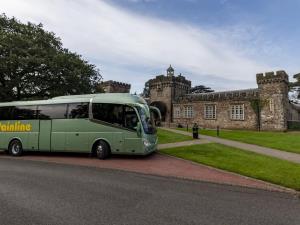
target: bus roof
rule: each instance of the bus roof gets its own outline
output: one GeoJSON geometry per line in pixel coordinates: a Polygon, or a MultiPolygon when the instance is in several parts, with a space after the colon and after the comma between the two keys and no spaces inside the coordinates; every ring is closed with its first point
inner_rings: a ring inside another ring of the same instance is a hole
{"type": "Polygon", "coordinates": [[[97,94],[77,95],[61,96],[46,100],[23,101],[17,101],[0,103],[0,107],[3,106],[10,106],[39,105],[52,104],[69,103],[86,102],[90,102],[90,100],[97,103],[104,103],[125,104],[146,104],[146,101],[142,98],[136,95],[125,93],[104,93],[102,94],[97,94]]]}

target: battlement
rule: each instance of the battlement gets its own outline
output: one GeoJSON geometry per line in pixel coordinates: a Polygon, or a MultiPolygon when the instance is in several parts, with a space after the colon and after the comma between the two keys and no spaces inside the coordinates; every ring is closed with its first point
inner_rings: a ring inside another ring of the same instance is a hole
{"type": "Polygon", "coordinates": [[[101,83],[106,86],[108,85],[113,86],[123,87],[126,88],[130,88],[131,86],[131,85],[126,83],[110,80],[106,81],[101,83]]]}
{"type": "Polygon", "coordinates": [[[110,80],[103,82],[99,85],[103,88],[104,92],[109,93],[129,93],[130,91],[131,85],[126,83],[110,80]]]}
{"type": "Polygon", "coordinates": [[[282,71],[277,71],[276,73],[272,72],[266,72],[265,74],[261,73],[257,74],[256,75],[257,84],[276,83],[283,83],[281,82],[287,83],[289,82],[289,78],[287,73],[285,71],[281,70],[282,71]]]}
{"type": "Polygon", "coordinates": [[[150,87],[154,87],[159,84],[162,84],[164,86],[171,86],[176,83],[179,84],[185,85],[190,87],[191,85],[191,81],[187,80],[185,77],[180,74],[181,75],[175,76],[171,76],[159,75],[155,77],[156,78],[150,80],[149,83],[150,87]]]}
{"type": "Polygon", "coordinates": [[[260,96],[259,95],[258,89],[247,89],[243,90],[228,91],[218,92],[203,93],[195,94],[187,94],[176,99],[176,102],[181,103],[187,101],[185,102],[198,101],[215,101],[234,100],[247,100],[256,99],[260,96]]]}

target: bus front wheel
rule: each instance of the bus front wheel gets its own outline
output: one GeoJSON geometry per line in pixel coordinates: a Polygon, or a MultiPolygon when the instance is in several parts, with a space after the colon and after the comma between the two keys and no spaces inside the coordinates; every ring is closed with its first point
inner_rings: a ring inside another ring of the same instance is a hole
{"type": "Polygon", "coordinates": [[[23,150],[22,143],[18,140],[16,139],[12,141],[9,146],[9,154],[13,156],[21,156],[23,154],[23,150]]]}
{"type": "Polygon", "coordinates": [[[96,154],[97,158],[102,159],[107,159],[105,158],[109,157],[110,153],[110,149],[108,144],[104,141],[101,140],[99,141],[95,144],[95,148],[94,150],[96,154]]]}

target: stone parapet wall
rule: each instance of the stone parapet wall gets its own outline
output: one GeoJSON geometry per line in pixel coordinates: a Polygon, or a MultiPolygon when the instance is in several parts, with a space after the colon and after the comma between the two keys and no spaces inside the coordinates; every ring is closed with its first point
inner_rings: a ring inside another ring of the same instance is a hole
{"type": "Polygon", "coordinates": [[[160,76],[156,76],[156,78],[149,80],[149,87],[152,88],[156,88],[157,85],[168,86],[172,86],[175,84],[179,85],[180,84],[183,86],[187,86],[191,87],[191,81],[187,80],[184,76],[178,75],[180,76],[172,76],[158,75],[160,76]]]}
{"type": "Polygon", "coordinates": [[[258,85],[262,84],[271,83],[288,83],[289,81],[288,76],[286,72],[281,70],[282,71],[270,72],[256,74],[256,78],[257,82],[258,85]]]}
{"type": "Polygon", "coordinates": [[[102,82],[100,85],[101,88],[103,88],[104,92],[109,93],[129,93],[131,88],[131,85],[126,83],[120,82],[110,80],[108,81],[102,82]]]}
{"type": "Polygon", "coordinates": [[[259,93],[258,89],[246,89],[244,90],[227,91],[221,92],[202,93],[198,94],[189,94],[182,96],[179,97],[173,102],[178,103],[203,101],[214,101],[235,100],[245,100],[258,99],[259,97],[259,93]]]}

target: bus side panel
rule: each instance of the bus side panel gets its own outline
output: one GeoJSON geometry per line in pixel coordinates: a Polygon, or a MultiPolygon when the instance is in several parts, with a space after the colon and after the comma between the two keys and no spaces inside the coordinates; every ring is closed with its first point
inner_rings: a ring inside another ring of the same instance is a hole
{"type": "Polygon", "coordinates": [[[0,149],[7,149],[8,144],[9,143],[5,142],[5,137],[4,139],[5,133],[4,132],[0,132],[0,149]]]}
{"type": "Polygon", "coordinates": [[[19,139],[22,143],[23,149],[26,149],[28,144],[28,133],[24,132],[3,132],[3,147],[6,149],[8,149],[9,142],[14,139],[19,139]]]}
{"type": "Polygon", "coordinates": [[[6,132],[2,131],[1,134],[2,138],[1,139],[1,148],[6,149],[8,149],[9,144],[11,140],[15,139],[15,138],[20,140],[22,143],[23,148],[24,150],[27,146],[28,138],[28,133],[24,132],[6,132]]]}
{"type": "Polygon", "coordinates": [[[50,143],[51,137],[51,129],[52,121],[50,120],[40,120],[40,124],[39,141],[39,151],[50,151],[51,145],[51,141],[50,143]]]}
{"type": "Polygon", "coordinates": [[[39,125],[38,121],[26,120],[21,120],[19,121],[4,121],[1,123],[6,124],[10,123],[9,124],[13,125],[16,123],[19,125],[12,129],[17,129],[13,131],[8,130],[6,131],[0,132],[1,140],[0,144],[0,148],[4,149],[8,149],[8,146],[11,140],[16,139],[14,138],[19,139],[22,143],[23,149],[26,150],[34,150],[38,149],[38,141],[39,125]]]}
{"type": "Polygon", "coordinates": [[[88,148],[90,152],[95,141],[101,139],[107,141],[110,146],[110,148],[112,153],[122,151],[123,149],[123,134],[122,130],[119,129],[111,126],[107,126],[99,123],[88,121],[89,125],[88,124],[89,128],[88,129],[89,131],[87,139],[88,139],[88,148]]]}
{"type": "Polygon", "coordinates": [[[88,136],[89,146],[89,151],[91,151],[94,143],[98,140],[102,140],[106,141],[109,145],[112,153],[116,151],[116,146],[113,140],[114,140],[114,133],[112,132],[90,132],[88,136]]]}
{"type": "Polygon", "coordinates": [[[24,123],[32,125],[31,126],[31,131],[27,131],[28,135],[28,140],[26,144],[26,146],[23,146],[24,150],[38,150],[39,131],[39,130],[39,120],[29,120],[24,123]]]}
{"type": "Polygon", "coordinates": [[[53,119],[52,122],[51,141],[51,151],[65,151],[66,149],[66,140],[67,124],[69,120],[67,119],[53,119]]]}
{"type": "Polygon", "coordinates": [[[114,153],[126,154],[127,153],[139,154],[143,154],[144,152],[141,139],[137,137],[137,133],[134,131],[129,131],[125,129],[109,126],[98,123],[92,122],[90,122],[90,128],[91,132],[90,132],[88,140],[91,148],[94,141],[95,140],[99,139],[103,139],[108,141],[111,148],[111,152],[114,153]]]}
{"type": "Polygon", "coordinates": [[[143,154],[144,152],[144,151],[141,138],[137,137],[137,133],[135,132],[126,132],[124,135],[124,151],[129,153],[138,154],[143,154]]]}
{"type": "Polygon", "coordinates": [[[66,130],[66,151],[81,152],[90,152],[88,141],[90,126],[91,125],[88,119],[68,119],[64,125],[66,130]]]}
{"type": "Polygon", "coordinates": [[[25,132],[5,132],[4,138],[5,138],[4,142],[5,142],[7,146],[5,147],[8,148],[9,142],[14,139],[15,139],[15,138],[20,140],[22,144],[22,146],[24,150],[28,150],[28,141],[29,133],[25,132]]]}

